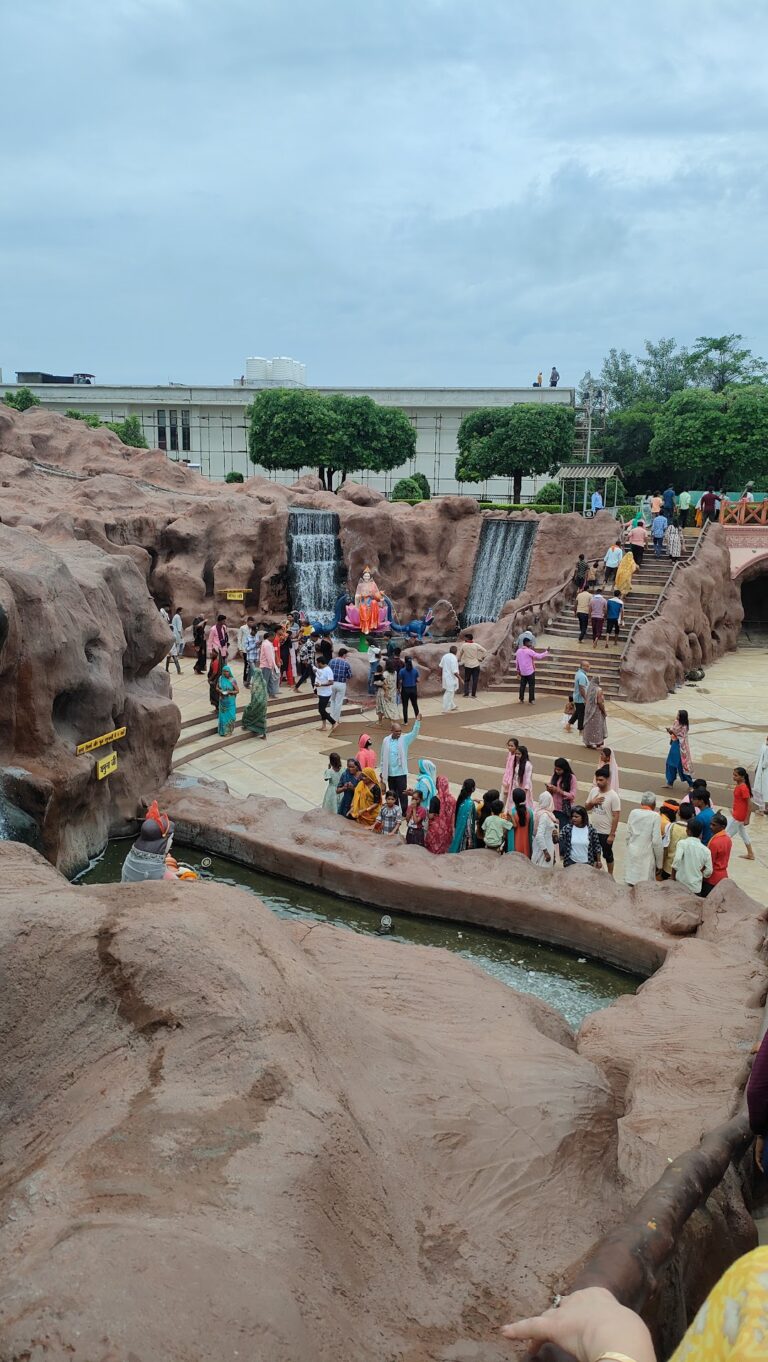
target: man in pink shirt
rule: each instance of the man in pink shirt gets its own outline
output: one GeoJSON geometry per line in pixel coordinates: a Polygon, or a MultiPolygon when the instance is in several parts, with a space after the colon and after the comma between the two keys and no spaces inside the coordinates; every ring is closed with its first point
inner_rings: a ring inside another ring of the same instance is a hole
{"type": "Polygon", "coordinates": [[[519,701],[524,703],[526,688],[529,693],[529,703],[534,703],[535,697],[535,661],[549,658],[550,654],[548,650],[537,652],[529,644],[523,644],[516,650],[515,659],[517,672],[520,678],[519,691],[519,701]]]}
{"type": "Polygon", "coordinates": [[[590,612],[593,642],[593,647],[596,648],[602,636],[607,609],[607,602],[601,591],[598,589],[593,596],[590,605],[590,612]]]}
{"type": "Polygon", "coordinates": [[[261,645],[259,656],[259,665],[262,672],[269,696],[273,698],[278,695],[280,675],[276,659],[276,652],[274,644],[274,640],[265,635],[261,645]]]}

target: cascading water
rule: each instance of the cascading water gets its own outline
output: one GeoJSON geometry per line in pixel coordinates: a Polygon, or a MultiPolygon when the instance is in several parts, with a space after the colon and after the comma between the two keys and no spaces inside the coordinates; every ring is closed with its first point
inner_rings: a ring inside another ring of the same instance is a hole
{"type": "Polygon", "coordinates": [[[309,617],[328,623],[333,617],[335,604],[345,585],[344,566],[339,537],[339,518],[336,513],[302,508],[289,511],[287,535],[288,551],[288,574],[291,608],[303,610],[309,617]]]}
{"type": "Polygon", "coordinates": [[[470,588],[463,616],[464,626],[496,620],[505,602],[519,595],[526,586],[538,521],[529,520],[515,521],[503,518],[484,517],[470,588]]]}

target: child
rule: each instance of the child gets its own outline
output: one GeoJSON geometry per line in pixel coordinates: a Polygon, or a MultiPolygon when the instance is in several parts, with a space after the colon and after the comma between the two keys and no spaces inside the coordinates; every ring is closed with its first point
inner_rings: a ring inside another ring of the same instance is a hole
{"type": "Polygon", "coordinates": [[[408,791],[411,801],[406,810],[406,843],[424,846],[428,824],[428,816],[427,811],[422,805],[422,796],[419,790],[408,791]]]}
{"type": "Polygon", "coordinates": [[[571,697],[569,696],[566,701],[561,721],[561,725],[565,731],[569,730],[571,718],[575,715],[575,705],[571,697]]]}
{"type": "Polygon", "coordinates": [[[708,847],[712,861],[713,869],[711,875],[703,881],[701,893],[701,897],[707,897],[717,883],[728,877],[728,868],[732,847],[732,839],[726,831],[728,820],[724,814],[718,811],[712,819],[712,835],[708,847]]]}
{"type": "Polygon", "coordinates": [[[702,897],[702,885],[704,880],[709,878],[713,872],[712,858],[707,847],[702,843],[703,823],[695,816],[687,823],[687,836],[678,842],[672,867],[671,878],[679,883],[684,884],[696,894],[702,897]]]}
{"type": "Polygon", "coordinates": [[[387,790],[385,797],[385,801],[374,824],[374,832],[380,833],[384,836],[396,836],[399,832],[402,816],[398,799],[395,791],[387,790]]]}
{"type": "Polygon", "coordinates": [[[750,819],[752,800],[752,790],[749,776],[745,768],[739,767],[733,769],[732,776],[734,784],[732,812],[727,824],[727,833],[732,839],[738,833],[742,839],[747,849],[745,859],[751,861],[755,859],[754,852],[749,835],[746,830],[747,825],[750,819]]]}
{"type": "Polygon", "coordinates": [[[497,798],[491,802],[489,815],[483,820],[482,827],[484,846],[500,855],[505,849],[506,836],[512,827],[512,822],[507,818],[503,816],[504,803],[501,799],[497,798]]]}
{"type": "Polygon", "coordinates": [[[511,822],[513,831],[508,840],[509,849],[524,855],[530,859],[532,854],[532,832],[533,812],[527,802],[528,797],[526,790],[517,787],[512,794],[514,809],[511,822]]]}
{"type": "Polygon", "coordinates": [[[338,798],[337,789],[342,773],[341,759],[339,753],[333,752],[328,757],[329,765],[324,776],[326,788],[321,808],[330,812],[338,813],[338,798]]]}

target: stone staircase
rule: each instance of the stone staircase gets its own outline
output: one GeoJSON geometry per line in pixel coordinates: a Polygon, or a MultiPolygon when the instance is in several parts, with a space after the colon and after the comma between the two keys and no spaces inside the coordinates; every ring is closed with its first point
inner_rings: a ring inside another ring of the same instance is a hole
{"type": "MultiPolygon", "coordinates": [[[[550,648],[551,658],[536,665],[536,694],[566,696],[572,691],[574,673],[579,662],[589,660],[593,671],[599,675],[604,693],[608,699],[621,699],[622,693],[619,682],[620,659],[630,630],[635,620],[653,609],[674,565],[667,555],[657,560],[652,549],[646,551],[642,568],[634,575],[632,591],[624,606],[624,620],[618,645],[612,641],[607,647],[604,640],[594,649],[590,630],[582,645],[578,642],[579,627],[572,603],[563,608],[549,623],[545,631],[537,634],[536,649],[550,648]]],[[[495,691],[517,691],[519,682],[512,663],[506,674],[489,688],[495,691]]],[[[685,533],[686,553],[690,553],[699,531],[689,530],[685,533]]]]}
{"type": "MultiPolygon", "coordinates": [[[[228,737],[219,737],[217,729],[217,720],[213,709],[183,722],[179,740],[174,751],[173,770],[177,769],[201,757],[242,742],[250,742],[257,750],[263,745],[250,732],[243,730],[240,724],[242,712],[249,702],[249,693],[241,691],[237,706],[237,723],[234,733],[228,737]]],[[[267,717],[268,736],[290,729],[316,726],[318,722],[317,699],[306,683],[304,688],[297,694],[285,685],[281,687],[279,696],[269,702],[267,717]]],[[[355,699],[345,701],[344,717],[362,713],[362,707],[355,699]]],[[[201,681],[201,690],[204,685],[207,696],[207,684],[201,681]]]]}

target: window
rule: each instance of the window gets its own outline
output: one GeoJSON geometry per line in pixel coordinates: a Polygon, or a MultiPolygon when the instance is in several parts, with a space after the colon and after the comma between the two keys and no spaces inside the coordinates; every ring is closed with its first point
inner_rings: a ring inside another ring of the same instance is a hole
{"type": "Polygon", "coordinates": [[[169,409],[170,441],[170,450],[178,453],[178,413],[176,409],[169,409]]]}
{"type": "Polygon", "coordinates": [[[182,451],[189,452],[191,448],[190,439],[190,414],[188,409],[182,409],[181,414],[182,438],[182,451]]]}
{"type": "Polygon", "coordinates": [[[167,450],[166,423],[166,413],[164,409],[158,409],[157,414],[158,440],[158,448],[165,451],[167,450]]]}

